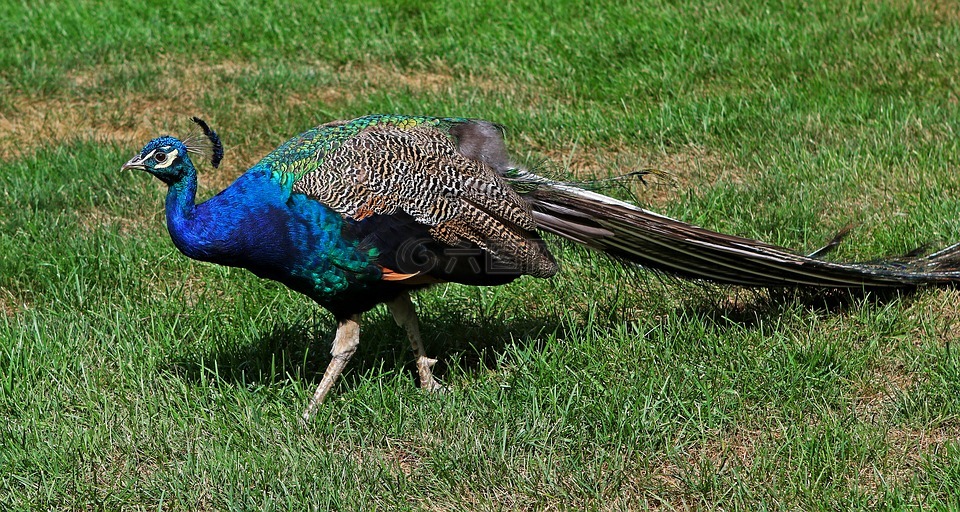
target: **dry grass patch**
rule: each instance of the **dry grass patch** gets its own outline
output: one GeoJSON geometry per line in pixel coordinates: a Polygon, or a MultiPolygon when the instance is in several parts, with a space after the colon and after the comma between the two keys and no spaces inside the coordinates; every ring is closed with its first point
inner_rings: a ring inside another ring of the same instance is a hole
{"type": "Polygon", "coordinates": [[[381,457],[388,462],[400,473],[408,477],[421,470],[423,465],[423,460],[427,458],[427,453],[428,448],[416,445],[413,443],[403,439],[387,438],[385,441],[386,445],[381,453],[381,457]]]}
{"type": "MultiPolygon", "coordinates": [[[[400,88],[404,88],[415,93],[450,93],[457,80],[452,74],[441,72],[406,69],[401,69],[395,66],[376,63],[357,65],[347,65],[337,69],[328,68],[330,74],[334,75],[339,83],[357,94],[365,94],[400,88]]],[[[463,83],[484,91],[488,91],[495,87],[492,83],[468,78],[463,83]]],[[[436,68],[444,67],[439,63],[435,63],[436,68]]]]}
{"type": "Polygon", "coordinates": [[[156,215],[152,215],[147,217],[130,217],[114,215],[101,210],[91,210],[80,213],[78,224],[81,229],[86,233],[102,230],[103,228],[111,226],[116,226],[118,231],[121,235],[127,235],[148,230],[160,225],[156,215]]]}
{"type": "Polygon", "coordinates": [[[930,14],[941,23],[946,24],[955,24],[960,18],[960,4],[954,0],[921,0],[913,4],[918,7],[921,12],[930,14]]]}
{"type": "MultiPolygon", "coordinates": [[[[130,71],[117,66],[90,68],[74,72],[67,78],[72,89],[51,97],[18,92],[9,101],[12,111],[0,111],[0,159],[16,159],[41,147],[50,147],[76,140],[90,140],[129,146],[132,152],[157,135],[168,133],[184,135],[195,129],[186,119],[192,115],[219,118],[230,129],[236,129],[227,118],[265,119],[277,106],[266,104],[267,99],[245,95],[241,89],[243,81],[273,71],[277,66],[262,67],[254,62],[228,62],[212,63],[200,62],[178,68],[158,68],[153,91],[103,94],[99,89],[111,78],[130,71]],[[201,105],[211,94],[230,99],[230,112],[205,112],[201,105]]],[[[307,90],[287,93],[282,101],[287,109],[296,109],[319,105],[342,107],[360,98],[385,91],[404,89],[417,95],[453,96],[465,90],[497,95],[539,97],[529,88],[473,75],[458,78],[445,72],[406,69],[375,63],[334,67],[321,63],[310,63],[290,70],[291,74],[311,77],[317,83],[307,90]]],[[[253,131],[223,134],[227,151],[226,166],[203,171],[202,187],[219,190],[284,141],[253,131]]],[[[291,127],[290,136],[307,127],[291,127]]],[[[316,126],[332,120],[317,118],[316,126]]],[[[435,68],[442,69],[442,63],[433,63],[435,68]]]]}
{"type": "Polygon", "coordinates": [[[882,423],[889,415],[889,410],[898,395],[912,389],[918,382],[918,376],[900,364],[892,365],[884,364],[875,368],[861,392],[856,396],[854,405],[857,417],[869,423],[874,424],[882,423]]]}
{"type": "Polygon", "coordinates": [[[12,291],[2,287],[0,287],[0,312],[5,316],[12,317],[29,308],[25,300],[23,300],[15,295],[12,291]]]}
{"type": "Polygon", "coordinates": [[[743,184],[748,171],[733,164],[730,159],[717,154],[701,146],[687,145],[670,152],[662,151],[646,153],[636,148],[620,145],[607,148],[584,148],[577,146],[559,149],[546,149],[541,152],[551,164],[559,167],[563,173],[582,181],[598,180],[642,170],[652,171],[644,179],[644,183],[639,182],[629,188],[644,205],[655,207],[666,205],[679,194],[691,192],[696,194],[701,190],[721,182],[743,184]]]}
{"type": "Polygon", "coordinates": [[[18,106],[15,112],[0,113],[0,159],[8,160],[18,158],[41,147],[51,147],[79,139],[128,144],[135,140],[144,139],[156,131],[156,127],[146,124],[146,120],[161,117],[158,111],[166,112],[163,105],[150,104],[130,98],[105,98],[94,101],[71,100],[62,98],[42,99],[21,96],[13,100],[18,106]],[[136,112],[139,121],[120,123],[107,119],[118,109],[127,112],[136,112]]]}
{"type": "Polygon", "coordinates": [[[774,431],[764,430],[752,430],[744,428],[737,428],[727,434],[694,446],[687,452],[683,462],[695,472],[697,467],[710,466],[719,470],[736,467],[748,469],[753,466],[758,445],[769,436],[778,437],[774,431]]]}
{"type": "Polygon", "coordinates": [[[917,323],[911,337],[916,340],[932,339],[943,345],[960,342],[960,289],[952,288],[945,288],[932,293],[925,294],[925,299],[919,302],[911,309],[910,318],[917,323]]]}
{"type": "Polygon", "coordinates": [[[883,461],[884,470],[878,475],[867,475],[866,481],[870,482],[875,479],[879,484],[881,480],[888,485],[907,484],[914,476],[922,476],[927,459],[934,459],[943,454],[947,445],[960,442],[960,425],[954,423],[930,429],[903,427],[892,428],[887,432],[885,437],[888,449],[883,461]]]}
{"type": "Polygon", "coordinates": [[[737,427],[728,432],[720,432],[715,437],[692,443],[688,447],[673,454],[660,456],[651,467],[651,476],[664,485],[665,489],[679,496],[688,493],[690,489],[689,484],[699,481],[704,478],[712,478],[718,474],[747,474],[754,466],[759,447],[769,440],[775,441],[781,437],[779,432],[768,430],[755,430],[744,427],[737,427]]]}

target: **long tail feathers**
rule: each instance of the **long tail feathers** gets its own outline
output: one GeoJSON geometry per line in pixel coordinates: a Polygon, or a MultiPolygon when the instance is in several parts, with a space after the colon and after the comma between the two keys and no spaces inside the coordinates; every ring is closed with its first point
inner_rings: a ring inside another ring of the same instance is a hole
{"type": "Polygon", "coordinates": [[[911,287],[930,284],[960,284],[960,243],[927,256],[908,256],[882,261],[858,263],[837,263],[816,258],[838,245],[846,230],[823,248],[807,256],[800,255],[783,248],[751,239],[722,234],[679,221],[600,194],[542,177],[524,170],[512,170],[506,177],[522,196],[529,201],[536,221],[540,229],[633,263],[679,276],[737,285],[762,287],[803,286],[837,288],[911,287]]]}

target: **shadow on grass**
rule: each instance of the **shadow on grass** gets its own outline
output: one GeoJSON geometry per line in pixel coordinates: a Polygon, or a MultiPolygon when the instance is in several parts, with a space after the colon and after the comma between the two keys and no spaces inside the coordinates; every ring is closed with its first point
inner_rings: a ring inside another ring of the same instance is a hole
{"type": "MultiPolygon", "coordinates": [[[[328,315],[315,315],[298,322],[279,322],[262,335],[243,343],[219,333],[210,341],[211,351],[189,354],[160,369],[199,382],[212,377],[247,386],[267,385],[295,379],[305,383],[318,383],[330,359],[329,351],[336,327],[328,315]]],[[[478,318],[461,309],[440,307],[432,309],[421,315],[421,329],[427,354],[440,360],[434,370],[440,380],[445,380],[451,360],[466,373],[496,369],[500,357],[509,344],[538,350],[552,336],[565,339],[572,329],[581,332],[589,320],[552,317],[478,318]]],[[[875,304],[911,298],[914,291],[892,290],[767,290],[735,289],[706,285],[683,286],[683,300],[665,312],[682,317],[695,316],[723,328],[730,327],[755,328],[797,307],[824,314],[836,314],[864,301],[875,304]]],[[[355,376],[394,371],[406,374],[413,386],[417,381],[414,358],[404,333],[382,307],[365,314],[361,329],[361,342],[345,371],[341,386],[352,387],[355,376]]],[[[613,326],[624,321],[622,308],[595,305],[594,324],[613,326]]]]}
{"type": "Polygon", "coordinates": [[[718,286],[704,285],[700,292],[679,309],[680,313],[691,314],[709,321],[720,327],[731,326],[750,328],[797,307],[820,314],[839,314],[859,304],[881,305],[898,300],[911,301],[920,288],[902,289],[885,288],[865,289],[798,289],[794,288],[772,289],[727,289],[726,293],[717,291],[718,286]]]}
{"type": "MultiPolygon", "coordinates": [[[[241,343],[225,337],[212,339],[209,343],[216,348],[201,354],[188,354],[160,368],[189,380],[201,381],[212,377],[247,386],[267,385],[292,379],[317,384],[330,360],[329,352],[335,332],[335,324],[325,314],[298,323],[278,323],[260,337],[241,343]]],[[[447,361],[455,360],[458,367],[467,372],[496,368],[499,356],[510,343],[538,349],[552,333],[562,334],[564,327],[557,319],[525,318],[507,321],[495,319],[471,321],[454,312],[442,312],[421,317],[421,329],[427,354],[440,360],[433,370],[442,382],[448,371],[447,361]]],[[[345,371],[340,386],[352,387],[355,376],[391,370],[407,373],[412,386],[417,382],[414,358],[405,334],[394,322],[391,316],[380,308],[364,315],[361,327],[361,342],[345,371]]]]}

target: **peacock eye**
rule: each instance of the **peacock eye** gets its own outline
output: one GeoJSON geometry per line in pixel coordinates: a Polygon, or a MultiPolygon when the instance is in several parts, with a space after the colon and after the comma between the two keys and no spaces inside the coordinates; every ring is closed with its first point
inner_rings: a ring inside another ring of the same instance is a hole
{"type": "Polygon", "coordinates": [[[159,163],[161,163],[165,161],[167,157],[167,154],[161,152],[157,152],[159,153],[155,154],[154,159],[159,163]]]}

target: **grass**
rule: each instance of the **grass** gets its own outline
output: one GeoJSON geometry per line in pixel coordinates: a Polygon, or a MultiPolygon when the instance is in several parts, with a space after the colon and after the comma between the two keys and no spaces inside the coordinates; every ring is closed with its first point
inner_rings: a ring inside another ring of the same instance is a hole
{"type": "Polygon", "coordinates": [[[153,135],[188,131],[188,116],[201,115],[220,131],[228,147],[224,169],[202,171],[202,195],[210,195],[290,135],[329,119],[390,112],[482,117],[504,123],[517,158],[559,175],[605,175],[653,165],[669,170],[674,180],[635,190],[639,200],[665,213],[705,226],[810,251],[852,221],[857,229],[835,258],[866,259],[960,239],[959,131],[960,13],[951,3],[902,0],[643,2],[341,2],[327,7],[311,3],[140,1],[107,3],[85,1],[0,5],[0,451],[0,503],[6,509],[437,509],[890,509],[960,507],[960,364],[959,291],[933,289],[895,297],[847,297],[830,307],[808,297],[698,286],[628,270],[571,248],[557,248],[565,269],[558,277],[487,289],[445,285],[418,295],[426,343],[452,393],[426,396],[415,388],[411,353],[383,309],[367,314],[360,351],[314,422],[304,429],[296,420],[327,362],[333,319],[298,295],[244,272],[191,262],[174,250],[164,228],[161,184],[117,168],[153,135]]]}

